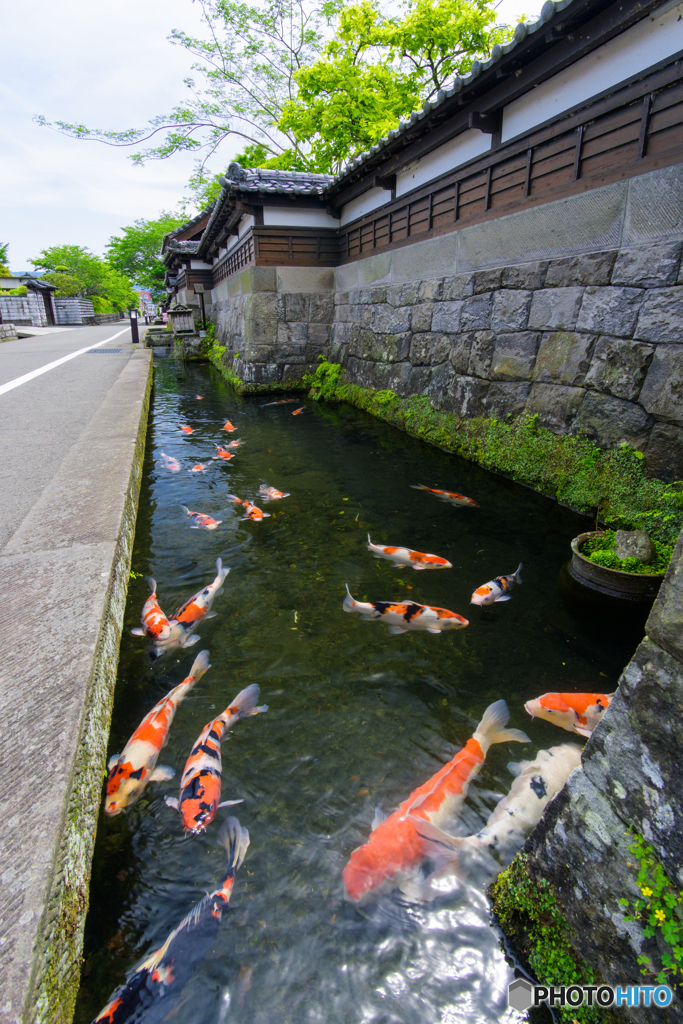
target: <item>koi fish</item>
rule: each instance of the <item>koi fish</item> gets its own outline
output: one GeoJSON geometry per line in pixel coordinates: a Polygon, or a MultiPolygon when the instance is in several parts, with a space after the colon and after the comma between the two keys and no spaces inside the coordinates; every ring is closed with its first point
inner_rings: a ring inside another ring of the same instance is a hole
{"type": "Polygon", "coordinates": [[[490,874],[496,874],[509,863],[522,846],[526,838],[540,820],[549,802],[561,791],[571,774],[581,763],[581,746],[569,743],[539,751],[534,760],[508,764],[509,771],[517,776],[507,796],[501,799],[489,817],[484,828],[475,835],[464,837],[451,836],[430,822],[413,819],[414,827],[424,842],[429,853],[437,859],[447,857],[447,861],[426,879],[422,893],[422,899],[430,899],[444,891],[444,882],[453,881],[454,876],[462,879],[476,866],[484,867],[490,874]]]}
{"type": "Polygon", "coordinates": [[[208,515],[197,512],[190,511],[186,506],[182,505],[181,506],[185,513],[193,519],[192,529],[198,529],[213,530],[223,521],[217,521],[208,515]]]}
{"type": "Polygon", "coordinates": [[[265,407],[282,404],[293,403],[297,402],[299,400],[295,398],[286,398],[277,400],[266,403],[260,407],[265,407]]]}
{"type": "Polygon", "coordinates": [[[222,569],[222,561],[219,557],[216,561],[216,576],[212,583],[208,585],[188,599],[173,615],[172,620],[187,628],[204,618],[211,618],[216,615],[210,609],[217,595],[221,592],[225,578],[229,572],[229,568],[222,569]]]}
{"type": "Polygon", "coordinates": [[[427,631],[431,633],[440,633],[444,631],[463,628],[469,624],[468,620],[458,614],[443,608],[412,603],[382,602],[359,602],[353,599],[347,584],[347,594],[342,605],[345,612],[359,612],[364,621],[381,620],[388,628],[390,633],[395,635],[411,631],[427,631]]]}
{"type": "Polygon", "coordinates": [[[186,434],[191,434],[195,431],[190,426],[186,425],[179,425],[179,429],[180,429],[186,434]]]}
{"type": "Polygon", "coordinates": [[[162,641],[168,639],[171,634],[171,625],[158,603],[156,593],[156,581],[150,577],[146,577],[146,582],[150,585],[151,593],[143,606],[141,618],[142,626],[131,630],[132,634],[147,637],[155,641],[162,641]]]}
{"type": "Polygon", "coordinates": [[[180,471],[181,467],[179,462],[174,458],[167,455],[161,450],[160,455],[164,463],[164,467],[171,472],[176,472],[180,471]]]}
{"type": "Polygon", "coordinates": [[[294,416],[302,414],[304,411],[304,407],[302,406],[292,412],[293,417],[294,416]]]}
{"type": "Polygon", "coordinates": [[[276,500],[282,499],[290,496],[290,493],[282,492],[273,487],[262,484],[259,488],[259,492],[265,501],[276,500]]]}
{"type": "Polygon", "coordinates": [[[226,851],[228,858],[227,874],[219,883],[218,888],[205,896],[170,934],[162,946],[143,960],[128,977],[124,985],[118,988],[107,1005],[94,1020],[93,1024],[128,1024],[144,1020],[146,1024],[156,1024],[173,1012],[171,996],[181,992],[191,977],[198,962],[209,953],[215,942],[223,913],[228,906],[237,872],[244,860],[249,843],[249,833],[235,817],[230,817],[222,825],[217,837],[218,842],[226,851]]]}
{"type": "Polygon", "coordinates": [[[225,445],[225,450],[230,450],[239,447],[243,442],[239,439],[235,439],[225,445]]]}
{"type": "Polygon", "coordinates": [[[228,432],[234,432],[236,429],[232,423],[228,420],[224,425],[222,429],[228,432]]]}
{"type": "Polygon", "coordinates": [[[472,499],[455,492],[451,492],[444,490],[431,488],[421,485],[411,485],[412,489],[417,489],[428,492],[435,495],[444,501],[450,503],[455,506],[472,507],[479,507],[479,503],[472,499]]]}
{"type": "Polygon", "coordinates": [[[500,576],[477,588],[472,595],[471,600],[471,604],[482,606],[488,606],[494,603],[509,601],[512,597],[505,592],[514,584],[522,584],[520,572],[524,564],[520,563],[515,573],[507,576],[500,576]]]}
{"type": "Polygon", "coordinates": [[[192,467],[188,472],[197,473],[204,472],[206,468],[205,464],[200,463],[192,467]]]}
{"type": "Polygon", "coordinates": [[[403,547],[385,546],[373,544],[368,532],[368,549],[378,559],[383,558],[389,560],[397,567],[402,568],[410,565],[417,570],[445,568],[452,568],[452,564],[445,559],[437,556],[416,551],[403,547]]]}
{"type": "Polygon", "coordinates": [[[246,511],[245,515],[241,517],[239,521],[247,519],[257,522],[262,520],[263,518],[270,517],[271,514],[263,512],[248,500],[243,500],[234,495],[226,495],[226,498],[236,504],[240,504],[244,506],[246,511]]]}
{"type": "Polygon", "coordinates": [[[203,396],[199,395],[196,395],[196,400],[203,400],[203,396]]]}
{"type": "Polygon", "coordinates": [[[459,812],[464,802],[471,781],[479,773],[491,745],[503,742],[529,742],[528,737],[519,730],[506,728],[510,716],[505,700],[499,700],[488,707],[472,738],[446,765],[408,797],[394,813],[384,819],[377,811],[369,841],[353,852],[343,874],[347,898],[355,902],[360,902],[397,886],[408,895],[414,894],[421,862],[429,850],[416,829],[416,824],[432,823],[440,827],[459,812]]]}
{"type": "Polygon", "coordinates": [[[104,808],[106,816],[113,817],[135,804],[150,781],[166,781],[172,779],[175,773],[173,769],[165,766],[155,767],[162,748],[166,745],[169,731],[179,704],[210,667],[208,651],[202,651],[195,660],[188,676],[161,699],[145,717],[128,741],[121,754],[115,754],[109,759],[104,808]]]}
{"type": "Polygon", "coordinates": [[[615,694],[591,693],[561,693],[547,693],[525,704],[525,710],[533,717],[537,717],[553,723],[559,727],[585,737],[590,737],[615,694]]]}
{"type": "Polygon", "coordinates": [[[222,778],[221,743],[224,734],[240,719],[268,711],[268,705],[258,706],[259,685],[252,684],[239,693],[230,706],[221,714],[207,724],[195,743],[187,760],[181,780],[179,798],[165,797],[166,804],[179,812],[184,830],[195,833],[206,829],[213,820],[218,808],[243,802],[239,799],[220,803],[222,778]]]}
{"type": "Polygon", "coordinates": [[[235,457],[234,455],[226,449],[218,445],[215,445],[217,453],[214,459],[220,459],[229,460],[235,457]]]}

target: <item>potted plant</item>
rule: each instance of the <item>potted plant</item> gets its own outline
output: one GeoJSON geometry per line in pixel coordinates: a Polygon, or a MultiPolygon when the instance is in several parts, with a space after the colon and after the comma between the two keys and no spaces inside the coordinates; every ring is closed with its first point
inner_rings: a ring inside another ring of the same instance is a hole
{"type": "Polygon", "coordinates": [[[652,600],[656,597],[665,574],[672,551],[671,547],[652,540],[645,531],[595,530],[577,535],[571,543],[572,555],[569,571],[572,577],[583,585],[607,595],[637,602],[652,600]]]}

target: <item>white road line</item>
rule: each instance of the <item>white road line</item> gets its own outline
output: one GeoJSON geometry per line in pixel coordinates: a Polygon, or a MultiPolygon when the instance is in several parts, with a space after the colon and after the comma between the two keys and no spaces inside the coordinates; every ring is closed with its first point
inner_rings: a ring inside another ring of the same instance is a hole
{"type": "Polygon", "coordinates": [[[4,384],[0,386],[0,395],[9,391],[78,356],[112,341],[129,330],[129,327],[96,344],[92,344],[82,349],[73,352],[41,367],[4,384]]]}

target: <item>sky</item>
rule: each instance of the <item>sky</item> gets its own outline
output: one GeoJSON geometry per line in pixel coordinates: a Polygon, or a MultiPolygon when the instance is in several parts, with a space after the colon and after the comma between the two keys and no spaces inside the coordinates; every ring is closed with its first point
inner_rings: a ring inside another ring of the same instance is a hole
{"type": "MultiPolygon", "coordinates": [[[[191,56],[166,40],[172,28],[181,28],[190,34],[203,35],[199,5],[189,0],[118,0],[115,4],[97,0],[34,0],[29,4],[5,4],[2,19],[3,50],[0,77],[0,108],[3,122],[0,161],[0,242],[9,242],[9,265],[14,274],[31,268],[30,262],[42,249],[59,244],[82,244],[102,256],[107,239],[138,218],[154,218],[163,210],[175,209],[183,195],[196,158],[187,153],[135,167],[124,149],[116,149],[97,142],[70,139],[33,122],[33,116],[115,130],[144,127],[151,117],[169,111],[188,95],[183,80],[191,74],[191,56]]],[[[523,13],[534,17],[542,1],[504,0],[498,5],[499,20],[514,24],[523,13]]],[[[220,171],[242,146],[237,139],[233,148],[226,144],[213,168],[220,171]]]]}

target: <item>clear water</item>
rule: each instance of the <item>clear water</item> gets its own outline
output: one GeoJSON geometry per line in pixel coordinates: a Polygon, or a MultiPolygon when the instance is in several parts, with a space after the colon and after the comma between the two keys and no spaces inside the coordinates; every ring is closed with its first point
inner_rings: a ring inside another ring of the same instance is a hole
{"type": "Polygon", "coordinates": [[[586,631],[563,607],[556,581],[573,538],[587,521],[535,493],[418,441],[350,408],[305,403],[305,414],[293,418],[294,405],[261,406],[266,399],[239,399],[211,367],[159,359],[133,562],[134,571],[155,576],[161,605],[168,613],[213,577],[216,557],[232,568],[211,620],[200,624],[201,644],[148,665],[144,641],[130,635],[149,590],[141,578],[130,583],[109,751],[118,753],[147,710],[186,674],[197,652],[208,647],[213,665],[179,709],[160,762],[176,768],[176,781],[151,785],[129,814],[99,823],[77,1023],[91,1021],[142,954],[155,948],[224,872],[225,854],[214,841],[225,810],[204,835],[185,837],[162,796],[177,795],[177,780],[193,742],[205,724],[243,687],[257,681],[269,713],[239,723],[223,744],[223,799],[245,799],[233,812],[250,831],[251,843],[219,940],[165,1018],[175,1024],[334,1022],[338,1024],[450,1024],[522,1020],[506,1006],[510,978],[484,893],[466,886],[430,904],[413,905],[396,893],[360,911],[343,900],[341,873],[351,851],[367,839],[375,805],[389,812],[439,768],[468,739],[487,705],[504,696],[511,710],[511,725],[528,731],[532,745],[504,744],[492,748],[460,823],[460,832],[476,831],[512,781],[505,764],[571,738],[568,734],[526,716],[522,702],[549,690],[612,690],[640,636],[607,642],[586,631]],[[342,612],[346,581],[358,597],[379,600],[407,598],[450,608],[470,618],[468,629],[442,635],[390,636],[384,627],[342,612]],[[454,569],[419,573],[374,560],[365,547],[368,530],[374,539],[446,556],[454,569]],[[473,588],[502,573],[513,572],[521,560],[524,581],[511,602],[485,610],[468,605],[473,588]],[[291,498],[264,506],[273,516],[260,523],[242,522],[226,494],[255,499],[261,482],[291,492],[291,498]],[[478,500],[480,509],[456,509],[409,487],[413,482],[457,490],[478,500]],[[192,530],[180,504],[224,520],[215,532],[192,530]],[[214,444],[238,437],[245,442],[231,463],[210,462],[214,444]],[[182,462],[180,474],[163,469],[160,449],[182,462]],[[209,463],[206,475],[185,472],[199,461],[209,463]],[[227,417],[239,428],[232,436],[220,430],[227,417]],[[189,437],[177,430],[182,421],[196,428],[189,437]]]}

